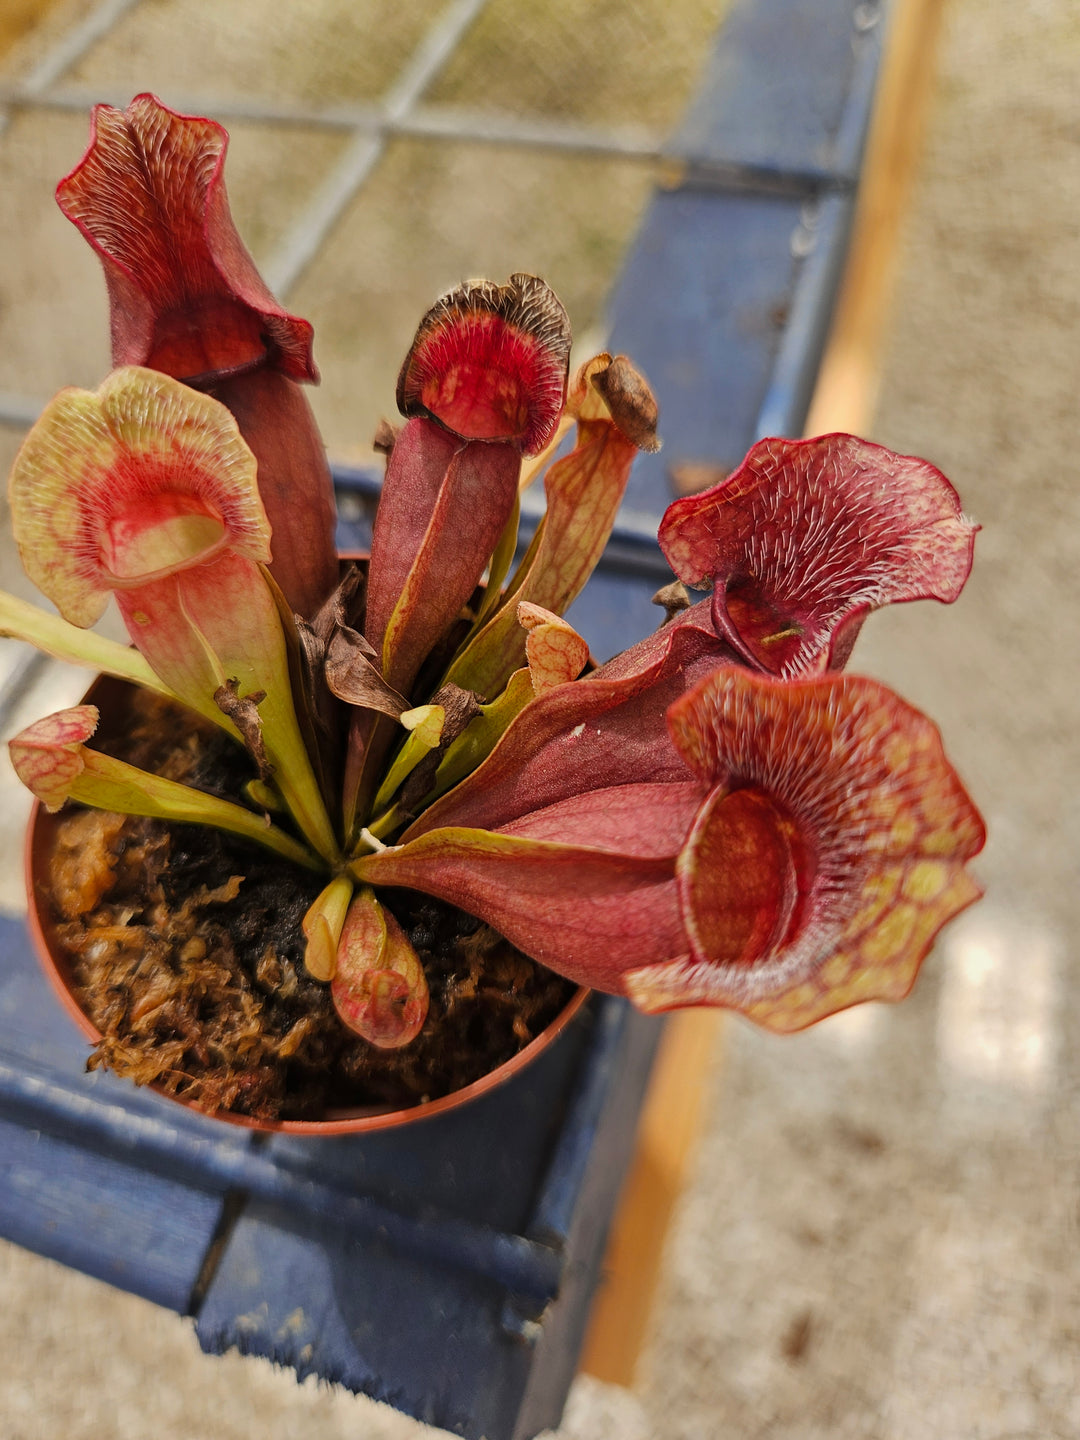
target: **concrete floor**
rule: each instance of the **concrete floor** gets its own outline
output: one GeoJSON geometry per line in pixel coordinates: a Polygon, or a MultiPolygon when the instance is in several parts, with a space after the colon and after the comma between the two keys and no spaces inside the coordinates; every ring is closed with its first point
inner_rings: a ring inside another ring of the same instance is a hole
{"type": "MultiPolygon", "coordinates": [[[[947,0],[926,153],[908,219],[873,438],[941,464],[982,526],[974,578],[957,607],[911,606],[874,617],[852,666],[885,679],[940,721],[951,754],[987,815],[992,838],[979,867],[988,898],[951,928],[903,1007],[865,1007],[786,1040],[730,1024],[712,1119],[674,1228],[644,1376],[633,1394],[579,1379],[559,1436],[572,1440],[1073,1440],[1080,1435],[1080,1261],[1080,951],[1077,947],[1078,759],[1071,671],[1080,625],[1080,487],[1077,483],[1080,274],[1080,16],[1073,1],[947,0]]],[[[255,1361],[204,1359],[183,1321],[7,1246],[1,1249],[0,1430],[6,1440],[246,1440],[297,1435],[398,1440],[431,1432],[360,1399],[303,1386],[255,1361]]],[[[53,336],[4,337],[0,388],[12,387],[10,342],[43,365],[42,384],[93,380],[102,356],[68,346],[61,318],[89,323],[95,279],[88,272],[53,302],[53,336]]],[[[10,288],[29,264],[24,243],[46,244],[30,189],[1,241],[10,288]]],[[[3,183],[14,184],[13,144],[27,144],[58,175],[80,142],[31,132],[0,144],[3,183]]]]}

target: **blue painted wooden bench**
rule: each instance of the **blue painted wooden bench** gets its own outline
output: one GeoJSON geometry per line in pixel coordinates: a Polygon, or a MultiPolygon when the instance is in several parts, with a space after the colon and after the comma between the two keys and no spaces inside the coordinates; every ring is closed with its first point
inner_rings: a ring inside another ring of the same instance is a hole
{"type": "MultiPolygon", "coordinates": [[[[660,1026],[612,998],[596,998],[537,1065],[471,1107],[403,1132],[324,1140],[260,1137],[214,1123],[105,1075],[84,1073],[85,1047],[38,974],[22,923],[0,917],[0,1233],[27,1247],[195,1319],[200,1343],[210,1352],[236,1347],[370,1395],[460,1436],[521,1440],[558,1423],[573,1373],[660,1026]]],[[[848,0],[737,0],[717,41],[700,93],[669,147],[679,182],[655,195],[611,301],[611,348],[634,356],[661,399],[665,454],[641,459],[632,478],[624,513],[605,560],[570,617],[602,658],[656,627],[649,596],[668,575],[655,544],[656,523],[671,494],[664,465],[689,460],[731,468],[761,433],[800,433],[817,370],[843,261],[885,19],[875,6],[848,0]]],[[[340,469],[336,478],[349,503],[342,541],[362,544],[378,488],[377,476],[340,469]]]]}

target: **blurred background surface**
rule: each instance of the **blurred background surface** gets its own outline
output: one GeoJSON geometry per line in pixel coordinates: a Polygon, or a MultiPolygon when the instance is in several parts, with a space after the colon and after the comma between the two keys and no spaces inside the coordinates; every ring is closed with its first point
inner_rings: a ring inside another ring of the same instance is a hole
{"type": "MultiPolygon", "coordinates": [[[[726,1025],[706,1131],[671,1236],[648,1349],[632,1392],[580,1377],[559,1435],[591,1440],[925,1440],[1072,1440],[1080,1434],[1080,1189],[1080,1103],[1075,695],[1080,554],[1078,379],[1080,375],[1080,14],[1072,0],[926,0],[920,66],[929,90],[912,188],[903,192],[897,247],[877,250],[880,326],[814,412],[821,427],[859,425],[872,438],[941,465],[982,527],[974,577],[957,607],[905,606],[876,616],[858,644],[853,667],[884,679],[933,716],[991,828],[979,869],[988,898],[949,929],[903,1007],[863,1007],[792,1039],[726,1025]]],[[[264,0],[140,0],[63,75],[73,97],[121,102],[147,88],[181,109],[192,94],[250,113],[259,98],[303,114],[297,122],[233,119],[228,183],[236,217],[260,264],[315,325],[324,384],[313,398],[334,458],[363,459],[417,317],[432,296],[464,275],[538,269],[559,289],[585,342],[603,339],[603,299],[661,168],[648,156],[685,107],[723,9],[722,0],[634,0],[600,7],[581,0],[490,0],[489,5],[316,1],[269,7],[264,0]],[[474,137],[456,141],[403,132],[382,146],[310,118],[313,111],[367,105],[392,91],[403,108],[421,83],[421,103],[474,137]],[[593,127],[620,138],[622,155],[542,154],[482,139],[486,116],[507,112],[526,125],[593,127]],[[327,221],[322,237],[296,227],[312,207],[327,221]],[[422,53],[437,20],[446,19],[443,52],[422,53]]],[[[10,1246],[1,1247],[0,1433],[8,1440],[250,1440],[420,1437],[424,1428],[360,1398],[296,1383],[259,1361],[203,1358],[187,1322],[10,1246]]],[[[12,398],[0,436],[5,469],[23,432],[16,401],[43,399],[62,384],[95,385],[108,367],[106,307],[97,261],[52,205],[51,190],[85,148],[85,113],[33,107],[10,111],[0,141],[0,391],[12,398]]],[[[4,23],[28,28],[8,54],[0,84],[22,82],[93,7],[11,5],[4,23]]],[[[3,846],[14,855],[26,807],[5,774],[0,799],[3,846]]],[[[33,697],[33,715],[76,697],[78,676],[33,697]]],[[[6,530],[0,538],[1,584],[21,588],[6,530]]],[[[17,878],[0,892],[8,909],[20,905],[17,878]]]]}

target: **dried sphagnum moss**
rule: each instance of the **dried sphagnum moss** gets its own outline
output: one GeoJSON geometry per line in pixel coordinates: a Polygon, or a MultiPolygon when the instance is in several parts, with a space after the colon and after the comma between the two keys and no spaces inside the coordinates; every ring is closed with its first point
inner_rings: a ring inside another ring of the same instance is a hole
{"type": "MultiPolygon", "coordinates": [[[[320,1118],[327,1110],[405,1107],[452,1092],[512,1057],[555,1017],[575,988],[526,958],[491,930],[454,908],[410,892],[387,892],[385,897],[423,960],[432,996],[428,1020],[415,1043],[399,1051],[376,1051],[340,1024],[326,986],[312,980],[303,967],[302,916],[322,885],[320,879],[230,836],[208,829],[76,810],[58,823],[50,898],[57,936],[70,956],[77,998],[102,1036],[89,1061],[213,1111],[226,1110],[263,1120],[320,1118]]],[[[101,748],[209,790],[234,796],[247,776],[243,754],[212,730],[153,697],[139,694],[131,700],[136,712],[114,727],[119,739],[104,742],[101,748]]]]}

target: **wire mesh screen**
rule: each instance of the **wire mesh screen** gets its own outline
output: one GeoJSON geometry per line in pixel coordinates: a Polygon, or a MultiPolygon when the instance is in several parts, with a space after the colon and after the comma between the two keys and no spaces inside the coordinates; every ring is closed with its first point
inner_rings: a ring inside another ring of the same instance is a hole
{"type": "Polygon", "coordinates": [[[120,105],[147,88],[174,107],[222,118],[233,135],[226,179],[238,225],[273,289],[315,324],[324,385],[312,398],[332,454],[343,461],[367,458],[376,421],[393,410],[392,381],[417,319],[434,295],[468,275],[541,272],[565,299],[579,336],[594,343],[602,338],[604,299],[656,180],[667,136],[688,103],[726,0],[634,0],[604,7],[587,0],[304,0],[285,5],[252,0],[107,0],[95,5],[59,5],[9,58],[0,78],[6,123],[0,142],[0,183],[8,200],[0,219],[0,419],[9,451],[40,400],[64,383],[97,384],[108,365],[104,293],[92,255],[51,204],[51,189],[83,152],[88,104],[101,98],[120,105]]]}

